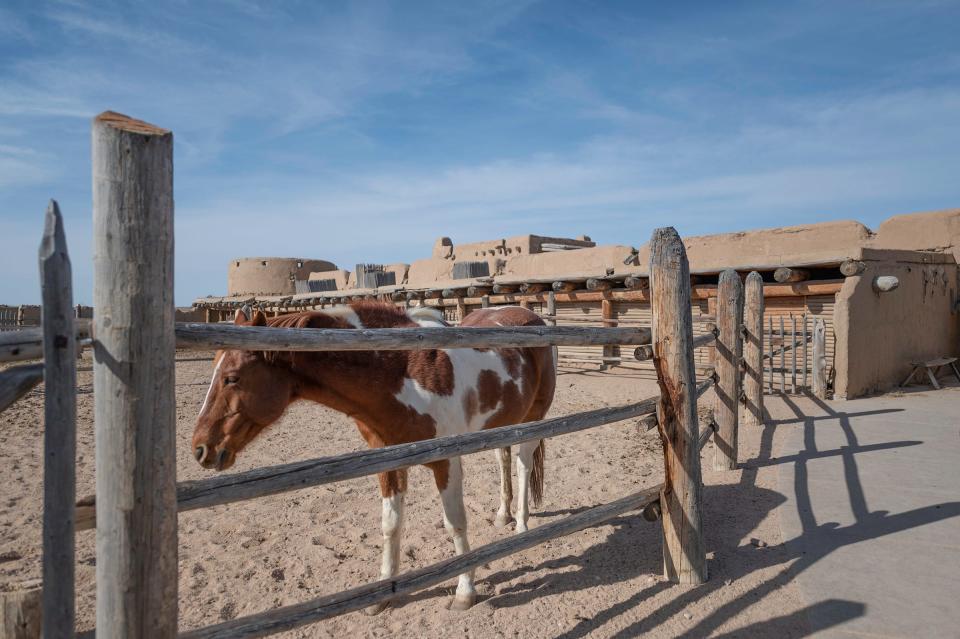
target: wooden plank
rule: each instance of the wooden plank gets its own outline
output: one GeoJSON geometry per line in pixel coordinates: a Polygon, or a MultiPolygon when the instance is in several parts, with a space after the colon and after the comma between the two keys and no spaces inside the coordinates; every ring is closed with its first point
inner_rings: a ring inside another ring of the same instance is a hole
{"type": "MultiPolygon", "coordinates": [[[[654,413],[659,398],[653,397],[630,405],[605,408],[515,425],[373,449],[363,450],[334,456],[260,468],[243,472],[219,475],[207,479],[180,483],[177,487],[177,509],[183,511],[235,502],[355,478],[459,456],[558,436],[654,413]]],[[[92,527],[95,502],[94,497],[86,497],[78,502],[78,530],[92,527]]]]}
{"type": "Polygon", "coordinates": [[[655,361],[661,393],[657,413],[665,460],[666,478],[660,501],[663,517],[664,575],[672,581],[687,584],[702,584],[708,576],[702,528],[702,484],[698,443],[699,433],[695,392],[695,379],[689,265],[682,241],[674,228],[661,228],[654,231],[650,244],[650,286],[655,361]]]}
{"type": "MultiPolygon", "coordinates": [[[[601,317],[604,321],[605,326],[614,327],[618,325],[615,319],[615,310],[612,302],[608,299],[601,300],[601,317]]],[[[603,358],[607,360],[615,357],[619,357],[619,347],[615,345],[605,345],[603,348],[603,358]]]]}
{"type": "Polygon", "coordinates": [[[793,346],[791,349],[791,390],[792,394],[797,394],[797,329],[796,316],[791,313],[791,342],[793,346]]]}
{"type": "Polygon", "coordinates": [[[93,176],[95,351],[94,362],[97,515],[96,615],[97,637],[132,639],[177,636],[177,543],[174,371],[173,224],[173,140],[171,132],[108,111],[94,119],[92,136],[93,176]]]}
{"type": "MultiPolygon", "coordinates": [[[[786,346],[784,320],[783,316],[779,316],[779,335],[781,346],[779,354],[780,358],[780,392],[786,394],[786,377],[785,373],[786,369],[786,346]]],[[[791,346],[795,349],[795,344],[791,346]]]]}
{"type": "Polygon", "coordinates": [[[802,318],[802,360],[803,364],[802,375],[802,381],[801,386],[804,390],[808,389],[808,371],[809,367],[808,350],[808,333],[807,329],[808,317],[805,312],[802,318]]]}
{"type": "Polygon", "coordinates": [[[6,409],[40,383],[43,379],[44,364],[40,363],[34,363],[14,366],[0,372],[0,413],[6,409]]]}
{"type": "Polygon", "coordinates": [[[714,416],[717,426],[714,470],[733,470],[737,468],[738,448],[738,420],[741,389],[742,323],[744,300],[742,281],[736,271],[729,269],[722,272],[719,279],[717,302],[717,322],[719,334],[716,340],[716,369],[718,378],[714,416]]]}
{"type": "Polygon", "coordinates": [[[773,344],[774,329],[772,316],[768,318],[768,332],[769,354],[767,358],[769,364],[768,391],[772,394],[774,391],[774,372],[773,353],[774,349],[773,344]]]}
{"type": "MultiPolygon", "coordinates": [[[[26,360],[39,359],[43,357],[43,328],[25,328],[18,331],[10,331],[0,332],[0,362],[22,361],[26,360]]],[[[90,320],[76,320],[76,340],[86,339],[91,336],[90,330],[91,324],[90,320]]]]}
{"type": "Polygon", "coordinates": [[[42,617],[42,594],[40,588],[32,587],[26,587],[7,592],[0,593],[0,639],[37,639],[41,637],[42,617]]]}
{"type": "Polygon", "coordinates": [[[181,635],[181,639],[242,639],[265,636],[299,627],[353,611],[442,583],[460,574],[498,559],[512,555],[545,542],[600,524],[620,514],[642,508],[654,499],[661,487],[655,485],[610,503],[592,508],[482,546],[465,553],[414,571],[331,595],[224,622],[216,625],[189,631],[181,635]]]}
{"type": "Polygon", "coordinates": [[[77,349],[72,290],[72,273],[61,212],[56,201],[51,200],[46,212],[44,230],[39,250],[39,266],[41,287],[44,370],[44,459],[42,553],[42,571],[43,587],[42,602],[43,636],[48,639],[74,636],[75,612],[75,559],[74,504],[76,497],[76,365],[77,349]]]}
{"type": "Polygon", "coordinates": [[[814,321],[813,330],[813,391],[816,397],[825,399],[827,387],[826,376],[826,345],[825,341],[826,331],[825,322],[819,318],[814,321]]]}
{"type": "Polygon", "coordinates": [[[642,327],[605,328],[593,327],[551,327],[543,326],[476,328],[389,328],[367,329],[305,329],[186,323],[176,323],[177,347],[183,349],[227,349],[289,351],[396,350],[419,350],[443,348],[474,348],[535,347],[555,345],[588,346],[615,344],[636,345],[650,343],[650,329],[642,327]]]}
{"type": "Polygon", "coordinates": [[[547,296],[546,310],[550,319],[547,320],[547,325],[552,326],[557,326],[556,315],[556,296],[554,292],[550,291],[547,296]]]}
{"type": "Polygon", "coordinates": [[[763,285],[762,277],[754,270],[746,277],[744,297],[744,318],[743,322],[746,334],[743,346],[743,354],[745,365],[745,373],[743,385],[745,401],[743,421],[747,425],[758,426],[763,424],[763,376],[764,328],[763,324],[764,310],[763,285]]]}

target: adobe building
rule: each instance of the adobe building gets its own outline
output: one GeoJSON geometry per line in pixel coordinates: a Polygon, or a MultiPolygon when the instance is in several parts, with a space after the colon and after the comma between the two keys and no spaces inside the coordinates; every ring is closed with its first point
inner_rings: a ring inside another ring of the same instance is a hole
{"type": "MultiPolygon", "coordinates": [[[[815,322],[822,319],[826,330],[827,375],[835,398],[852,398],[896,387],[911,370],[910,362],[960,354],[957,256],[960,251],[960,209],[895,216],[882,223],[876,232],[853,220],[684,238],[692,273],[692,300],[696,331],[714,316],[717,277],[722,270],[733,267],[743,276],[755,269],[763,275],[766,312],[765,353],[769,354],[764,378],[774,391],[798,392],[812,385],[810,343],[815,322]],[[899,286],[886,292],[877,287],[879,278],[895,277],[899,286]]],[[[647,247],[622,244],[596,246],[587,236],[572,239],[527,235],[458,245],[446,237],[437,239],[429,256],[409,264],[361,265],[351,273],[325,261],[287,258],[248,258],[232,261],[228,273],[228,296],[198,299],[195,306],[206,311],[208,320],[225,319],[246,302],[276,313],[376,298],[400,304],[438,306],[452,322],[482,305],[521,304],[560,324],[587,326],[650,324],[647,247]]],[[[566,347],[559,349],[563,366],[605,367],[653,378],[652,366],[615,347],[566,347]]],[[[697,351],[698,366],[710,366],[712,351],[697,351]]],[[[645,231],[630,239],[645,239],[645,231]]]]}

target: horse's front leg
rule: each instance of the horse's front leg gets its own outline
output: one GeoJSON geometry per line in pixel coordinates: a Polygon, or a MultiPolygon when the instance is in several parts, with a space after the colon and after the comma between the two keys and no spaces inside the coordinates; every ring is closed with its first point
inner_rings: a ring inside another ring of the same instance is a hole
{"type": "Polygon", "coordinates": [[[511,515],[511,505],[513,497],[512,485],[511,458],[511,452],[510,447],[504,447],[493,451],[497,458],[500,471],[500,505],[493,524],[498,527],[503,527],[510,523],[513,519],[511,515]]]}
{"type": "MultiPolygon", "coordinates": [[[[443,508],[445,528],[452,538],[457,556],[470,550],[467,534],[467,519],[463,501],[462,486],[463,488],[461,458],[457,457],[432,465],[443,508]]],[[[474,569],[460,575],[455,596],[449,607],[454,610],[466,610],[474,604],[476,597],[474,582],[474,569]]]]}
{"type": "MultiPolygon", "coordinates": [[[[404,499],[407,483],[407,470],[403,469],[379,474],[380,485],[382,498],[382,516],[381,527],[383,541],[380,576],[380,580],[392,578],[397,574],[399,569],[400,551],[404,511],[404,499]]],[[[391,601],[386,601],[372,605],[365,609],[366,613],[372,615],[378,614],[389,605],[391,601]]]]}
{"type": "Polygon", "coordinates": [[[516,515],[517,524],[515,529],[516,533],[528,531],[529,504],[531,491],[531,476],[534,470],[535,458],[534,460],[536,450],[539,445],[539,441],[521,443],[518,447],[517,458],[518,492],[516,515]]]}

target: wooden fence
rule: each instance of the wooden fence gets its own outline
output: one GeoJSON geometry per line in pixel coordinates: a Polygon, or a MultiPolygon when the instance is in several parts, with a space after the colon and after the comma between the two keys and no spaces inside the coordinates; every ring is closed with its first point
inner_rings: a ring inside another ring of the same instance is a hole
{"type": "MultiPolygon", "coordinates": [[[[703,529],[700,451],[712,435],[716,442],[715,468],[736,467],[739,405],[762,406],[761,384],[748,385],[751,395],[744,397],[742,379],[762,370],[762,303],[750,306],[760,276],[750,275],[747,286],[751,324],[743,324],[744,291],[734,271],[724,272],[715,329],[694,338],[689,267],[682,241],[672,228],[656,229],[651,240],[650,282],[652,326],[315,330],[174,323],[172,267],[172,135],[167,131],[108,112],[95,119],[93,142],[95,265],[94,373],[95,389],[96,496],[75,502],[75,341],[83,329],[71,314],[69,263],[58,209],[51,203],[41,253],[44,306],[41,346],[46,387],[43,636],[64,638],[74,633],[74,532],[97,527],[96,630],[98,637],[173,637],[177,635],[177,512],[275,494],[550,437],[631,419],[659,428],[668,473],[664,483],[473,550],[441,562],[351,590],[189,631],[181,636],[195,638],[263,636],[349,612],[445,581],[464,571],[634,510],[662,523],[665,576],[677,583],[698,584],[708,579],[703,529]],[[610,407],[518,425],[263,468],[191,482],[175,483],[174,349],[336,350],[551,346],[572,344],[632,346],[648,351],[657,371],[661,394],[617,407],[610,407]],[[717,367],[702,382],[695,381],[694,349],[714,345],[718,353],[717,367]],[[712,387],[717,393],[712,416],[701,430],[696,402],[712,387]]],[[[19,359],[37,343],[26,340],[0,351],[0,359],[19,359]]],[[[2,373],[0,387],[15,376],[2,373]]]]}

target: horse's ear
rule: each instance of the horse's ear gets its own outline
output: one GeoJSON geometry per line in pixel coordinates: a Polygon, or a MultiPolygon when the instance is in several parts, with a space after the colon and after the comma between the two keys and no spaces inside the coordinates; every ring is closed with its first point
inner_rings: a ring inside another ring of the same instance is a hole
{"type": "Polygon", "coordinates": [[[266,316],[261,310],[257,309],[258,310],[254,311],[251,323],[252,326],[267,326],[266,316]]]}
{"type": "Polygon", "coordinates": [[[246,324],[250,321],[251,317],[251,311],[250,306],[245,304],[241,308],[236,311],[234,323],[238,325],[246,324]]]}

